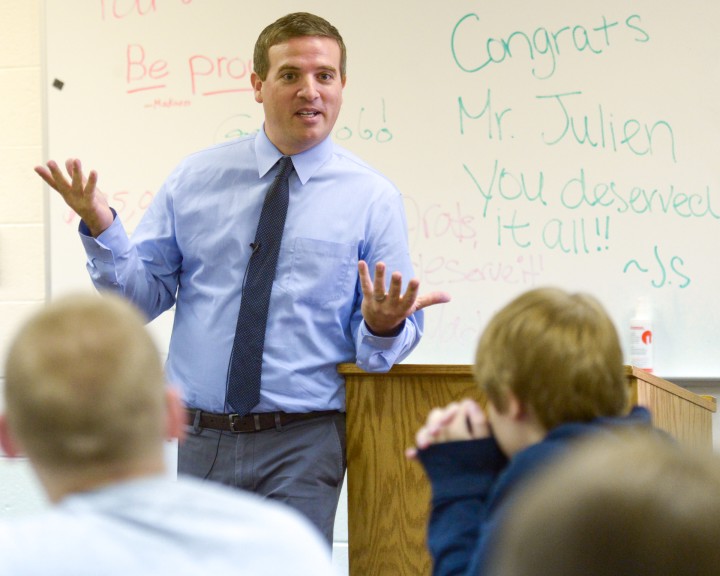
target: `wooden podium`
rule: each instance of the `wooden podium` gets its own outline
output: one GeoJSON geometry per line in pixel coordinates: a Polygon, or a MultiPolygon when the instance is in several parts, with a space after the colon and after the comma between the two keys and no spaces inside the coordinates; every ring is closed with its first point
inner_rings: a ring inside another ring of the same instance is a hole
{"type": "Polygon", "coordinates": [[[648,408],[652,412],[654,425],[668,432],[684,444],[712,450],[713,446],[712,429],[712,413],[716,412],[716,399],[709,396],[700,396],[663,379],[631,366],[625,366],[625,372],[631,387],[631,405],[639,404],[648,408]]]}
{"type": "MultiPolygon", "coordinates": [[[[397,365],[387,374],[366,373],[352,364],[341,364],[338,371],[346,380],[347,410],[348,509],[349,566],[351,576],[431,575],[431,562],[425,541],[430,495],[430,489],[419,463],[407,461],[404,456],[405,449],[414,444],[414,434],[424,422],[430,409],[464,397],[483,399],[472,375],[472,367],[467,365],[397,365]]],[[[712,413],[717,410],[714,398],[701,397],[662,379],[632,367],[626,367],[632,402],[647,406],[652,411],[654,424],[666,430],[684,443],[712,449],[712,413]]]]}

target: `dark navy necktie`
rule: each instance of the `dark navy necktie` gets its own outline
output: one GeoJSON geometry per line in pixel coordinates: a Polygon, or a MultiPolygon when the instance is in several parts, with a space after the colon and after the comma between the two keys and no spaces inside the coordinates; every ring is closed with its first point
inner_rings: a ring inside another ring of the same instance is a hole
{"type": "Polygon", "coordinates": [[[259,401],[263,351],[270,297],[273,282],[275,277],[278,257],[289,200],[289,176],[293,168],[292,159],[288,156],[284,156],[278,162],[279,168],[277,174],[266,195],[252,248],[246,279],[242,294],[241,304],[231,356],[228,383],[227,402],[234,411],[241,415],[249,414],[259,401]]]}

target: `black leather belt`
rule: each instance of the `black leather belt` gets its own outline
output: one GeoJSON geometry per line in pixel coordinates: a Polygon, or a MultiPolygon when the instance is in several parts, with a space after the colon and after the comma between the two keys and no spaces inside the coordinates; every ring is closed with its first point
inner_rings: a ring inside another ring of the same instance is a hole
{"type": "Polygon", "coordinates": [[[242,416],[234,414],[213,413],[187,408],[187,423],[192,426],[236,433],[250,433],[284,426],[290,423],[340,413],[336,410],[318,411],[302,413],[270,412],[266,413],[255,413],[242,416]]]}

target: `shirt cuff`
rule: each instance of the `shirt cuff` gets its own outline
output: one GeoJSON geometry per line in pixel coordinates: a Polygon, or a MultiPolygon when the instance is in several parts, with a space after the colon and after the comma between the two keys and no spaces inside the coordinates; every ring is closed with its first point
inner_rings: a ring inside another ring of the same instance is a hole
{"type": "Polygon", "coordinates": [[[400,335],[404,329],[406,320],[405,318],[393,331],[391,334],[381,335],[374,332],[367,324],[363,319],[363,323],[368,333],[373,336],[379,338],[394,338],[400,335]]]}
{"type": "Polygon", "coordinates": [[[114,264],[116,257],[126,253],[130,250],[131,246],[130,240],[125,231],[120,218],[113,209],[114,218],[110,226],[98,236],[94,237],[89,234],[89,230],[86,225],[82,222],[78,229],[80,239],[86,253],[88,265],[92,267],[101,266],[105,264],[114,264]]]}

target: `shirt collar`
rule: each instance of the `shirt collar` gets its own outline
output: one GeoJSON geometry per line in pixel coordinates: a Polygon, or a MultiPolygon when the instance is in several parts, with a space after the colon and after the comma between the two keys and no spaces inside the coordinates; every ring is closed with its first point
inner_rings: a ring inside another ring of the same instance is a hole
{"type": "MultiPolygon", "coordinates": [[[[334,145],[330,136],[315,146],[301,153],[292,156],[293,165],[300,182],[304,185],[325,162],[329,159],[333,152],[334,145]]],[[[258,132],[255,141],[255,149],[258,167],[258,174],[261,179],[276,163],[282,157],[282,153],[274,146],[265,133],[264,128],[258,132]]]]}

